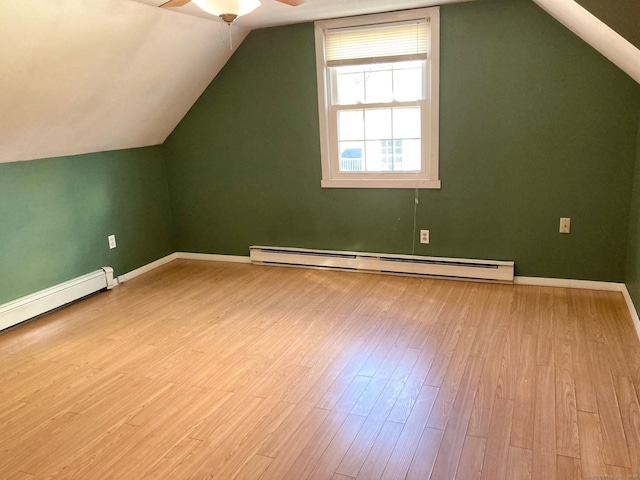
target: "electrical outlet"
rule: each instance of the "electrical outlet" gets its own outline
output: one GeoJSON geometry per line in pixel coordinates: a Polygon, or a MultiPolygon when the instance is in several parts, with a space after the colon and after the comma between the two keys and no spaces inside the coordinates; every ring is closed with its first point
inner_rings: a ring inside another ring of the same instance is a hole
{"type": "Polygon", "coordinates": [[[429,230],[420,230],[420,243],[425,244],[429,244],[429,230]]]}
{"type": "Polygon", "coordinates": [[[109,248],[112,249],[116,248],[116,239],[115,235],[110,235],[109,234],[108,239],[109,248]]]}
{"type": "Polygon", "coordinates": [[[570,233],[570,223],[571,219],[569,218],[560,218],[560,223],[559,232],[562,233],[570,233]]]}

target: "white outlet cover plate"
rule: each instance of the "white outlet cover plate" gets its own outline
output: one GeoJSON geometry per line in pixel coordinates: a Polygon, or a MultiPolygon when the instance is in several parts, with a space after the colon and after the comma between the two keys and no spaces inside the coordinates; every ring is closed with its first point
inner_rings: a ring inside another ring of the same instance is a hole
{"type": "Polygon", "coordinates": [[[112,249],[116,248],[116,240],[115,235],[109,235],[108,238],[109,248],[112,249]]]}
{"type": "Polygon", "coordinates": [[[423,244],[429,244],[429,230],[420,230],[420,242],[423,244]]]}

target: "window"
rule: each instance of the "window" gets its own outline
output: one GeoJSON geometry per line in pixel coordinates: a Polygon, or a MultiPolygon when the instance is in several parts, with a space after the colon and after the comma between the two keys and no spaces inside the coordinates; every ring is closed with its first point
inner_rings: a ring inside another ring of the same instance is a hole
{"type": "Polygon", "coordinates": [[[316,46],[322,163],[322,187],[371,188],[441,188],[438,173],[438,102],[439,14],[438,7],[415,10],[316,22],[316,46]]]}

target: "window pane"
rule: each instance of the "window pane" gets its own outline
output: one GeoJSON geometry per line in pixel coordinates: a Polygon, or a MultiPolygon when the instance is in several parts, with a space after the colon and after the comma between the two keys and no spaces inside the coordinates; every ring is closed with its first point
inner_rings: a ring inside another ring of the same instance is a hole
{"type": "Polygon", "coordinates": [[[386,109],[369,109],[365,110],[365,137],[367,140],[378,139],[388,139],[392,138],[391,108],[386,109]]]}
{"type": "Polygon", "coordinates": [[[423,77],[422,68],[412,68],[410,69],[395,69],[393,79],[393,98],[398,101],[409,101],[423,98],[423,88],[422,81],[423,77]]]}
{"type": "MultiPolygon", "coordinates": [[[[362,67],[357,67],[360,73],[341,73],[344,71],[349,71],[345,68],[343,69],[339,69],[336,75],[337,79],[337,103],[341,105],[364,103],[364,74],[362,73],[362,67]]],[[[349,70],[353,71],[353,66],[349,70]]]]}
{"type": "Polygon", "coordinates": [[[387,140],[380,141],[380,140],[366,141],[366,154],[367,158],[366,167],[366,171],[371,172],[375,172],[392,171],[393,159],[391,154],[383,153],[383,145],[386,145],[387,140]]]}
{"type": "Polygon", "coordinates": [[[394,101],[411,101],[423,98],[423,72],[424,62],[417,61],[403,62],[333,67],[335,81],[333,99],[332,101],[339,105],[353,105],[361,103],[384,103],[394,101]]]}
{"type": "Polygon", "coordinates": [[[363,110],[347,110],[347,111],[338,111],[338,140],[342,141],[349,140],[364,140],[364,127],[363,110]]]}
{"type": "Polygon", "coordinates": [[[396,140],[396,143],[394,155],[394,171],[421,171],[421,144],[420,140],[408,139],[404,139],[402,140],[396,140]],[[397,152],[401,149],[401,153],[397,152]],[[400,149],[398,146],[400,144],[400,149]]]}
{"type": "Polygon", "coordinates": [[[364,151],[364,142],[339,142],[339,171],[343,172],[364,171],[365,168],[363,155],[364,151]]]}
{"type": "Polygon", "coordinates": [[[408,107],[404,108],[393,108],[393,138],[420,138],[421,128],[421,124],[420,107],[408,107]]]}
{"type": "Polygon", "coordinates": [[[392,71],[390,70],[386,70],[384,71],[375,71],[365,74],[366,103],[379,103],[392,101],[393,92],[392,71]]]}

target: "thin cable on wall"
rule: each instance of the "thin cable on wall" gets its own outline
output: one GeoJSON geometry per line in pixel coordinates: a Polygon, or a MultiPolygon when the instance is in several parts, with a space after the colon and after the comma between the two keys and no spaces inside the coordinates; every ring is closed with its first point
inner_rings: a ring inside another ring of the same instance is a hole
{"type": "Polygon", "coordinates": [[[413,222],[412,251],[412,255],[415,255],[415,248],[416,230],[417,208],[418,203],[419,205],[419,191],[417,187],[415,190],[414,205],[413,222]]]}

